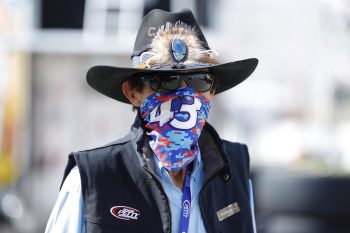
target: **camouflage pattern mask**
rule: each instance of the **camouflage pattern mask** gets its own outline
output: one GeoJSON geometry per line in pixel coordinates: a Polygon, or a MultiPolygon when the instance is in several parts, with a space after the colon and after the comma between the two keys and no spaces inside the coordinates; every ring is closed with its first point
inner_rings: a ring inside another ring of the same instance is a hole
{"type": "Polygon", "coordinates": [[[152,150],[160,161],[161,161],[165,168],[171,171],[178,171],[190,163],[198,156],[199,152],[198,139],[205,124],[210,107],[210,102],[206,97],[188,87],[182,87],[173,92],[161,93],[155,93],[146,98],[140,108],[140,112],[146,128],[149,139],[149,144],[152,150]]]}

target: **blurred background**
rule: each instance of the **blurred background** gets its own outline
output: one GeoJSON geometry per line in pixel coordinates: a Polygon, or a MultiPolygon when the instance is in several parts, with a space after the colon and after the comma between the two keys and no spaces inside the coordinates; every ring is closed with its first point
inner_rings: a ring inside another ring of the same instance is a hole
{"type": "Polygon", "coordinates": [[[219,60],[224,62],[256,57],[260,62],[256,71],[248,80],[231,90],[217,96],[213,103],[209,122],[215,126],[222,138],[248,144],[250,149],[252,177],[255,191],[255,203],[258,232],[275,233],[350,233],[350,6],[350,0],[309,0],[305,1],[275,0],[77,0],[0,0],[0,233],[32,233],[43,232],[50,213],[56,199],[68,154],[72,151],[77,151],[103,145],[127,133],[135,115],[130,106],[112,100],[94,91],[86,84],[85,75],[89,67],[97,65],[131,66],[130,57],[137,30],[143,16],[150,10],[156,8],[175,11],[185,8],[192,9],[205,34],[210,47],[219,53],[219,60]]]}

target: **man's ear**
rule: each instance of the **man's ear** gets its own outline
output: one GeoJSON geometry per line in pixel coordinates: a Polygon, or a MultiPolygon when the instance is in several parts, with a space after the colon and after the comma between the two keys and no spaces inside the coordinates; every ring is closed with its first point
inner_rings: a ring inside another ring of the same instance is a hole
{"type": "Polygon", "coordinates": [[[139,102],[136,97],[135,94],[135,90],[131,88],[128,81],[125,81],[122,85],[122,89],[123,93],[125,96],[130,102],[133,105],[137,107],[138,107],[141,105],[137,102],[139,102]]]}

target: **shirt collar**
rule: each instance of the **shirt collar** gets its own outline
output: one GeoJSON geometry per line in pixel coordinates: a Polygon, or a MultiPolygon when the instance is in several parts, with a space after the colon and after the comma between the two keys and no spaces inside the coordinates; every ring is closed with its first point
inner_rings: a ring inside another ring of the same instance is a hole
{"type": "MultiPolygon", "coordinates": [[[[168,173],[166,170],[166,169],[155,154],[153,154],[154,158],[154,170],[156,175],[163,179],[166,178],[170,178],[168,173]]],[[[198,178],[200,174],[200,172],[203,168],[203,164],[200,152],[199,152],[197,157],[195,158],[193,162],[194,166],[190,177],[195,179],[195,182],[198,178]]]]}

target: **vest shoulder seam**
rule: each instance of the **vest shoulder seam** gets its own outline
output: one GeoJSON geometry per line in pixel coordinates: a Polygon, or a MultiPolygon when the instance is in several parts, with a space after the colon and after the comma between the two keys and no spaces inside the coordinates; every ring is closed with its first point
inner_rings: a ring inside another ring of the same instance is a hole
{"type": "Polygon", "coordinates": [[[103,149],[115,146],[122,145],[132,142],[131,141],[130,139],[126,140],[117,140],[115,141],[102,146],[97,147],[89,149],[77,151],[78,152],[73,152],[73,154],[76,154],[81,153],[94,151],[103,149]]]}

